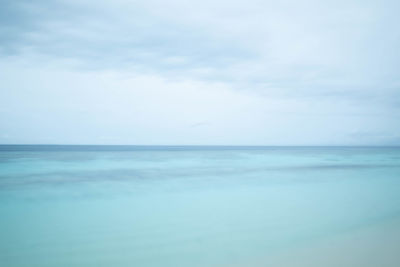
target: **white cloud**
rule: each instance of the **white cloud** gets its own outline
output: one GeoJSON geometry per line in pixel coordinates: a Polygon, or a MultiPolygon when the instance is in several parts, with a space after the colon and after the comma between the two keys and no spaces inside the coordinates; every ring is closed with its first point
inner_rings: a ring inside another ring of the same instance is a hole
{"type": "Polygon", "coordinates": [[[25,1],[3,5],[9,16],[1,16],[0,58],[1,131],[8,133],[7,143],[119,143],[142,144],[263,144],[267,145],[352,144],[385,144],[398,142],[400,105],[399,54],[396,49],[400,44],[399,19],[395,11],[399,4],[394,1],[226,1],[125,1],[58,1],[49,0],[36,3],[25,1]]]}

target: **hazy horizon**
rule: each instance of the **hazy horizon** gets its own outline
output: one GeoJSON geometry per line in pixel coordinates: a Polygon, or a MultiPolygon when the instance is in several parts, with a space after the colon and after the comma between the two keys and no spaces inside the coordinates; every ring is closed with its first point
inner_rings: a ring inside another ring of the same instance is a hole
{"type": "Polygon", "coordinates": [[[28,144],[24,144],[0,144],[0,147],[57,147],[61,148],[66,147],[121,147],[144,148],[197,148],[195,147],[204,148],[241,148],[245,149],[247,148],[251,149],[264,148],[400,148],[400,145],[248,145],[244,144],[234,145],[215,145],[203,144],[199,145],[183,144],[185,145],[179,144],[127,144],[28,144]]]}

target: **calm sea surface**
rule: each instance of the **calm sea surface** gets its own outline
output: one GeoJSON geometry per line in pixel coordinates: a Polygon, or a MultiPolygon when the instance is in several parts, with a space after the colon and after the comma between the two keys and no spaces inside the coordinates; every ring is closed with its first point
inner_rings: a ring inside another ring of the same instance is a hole
{"type": "Polygon", "coordinates": [[[119,146],[4,146],[0,147],[0,265],[10,267],[19,266],[40,267],[51,266],[172,266],[246,266],[247,262],[258,261],[309,243],[400,218],[400,148],[304,147],[145,147],[119,146]]]}

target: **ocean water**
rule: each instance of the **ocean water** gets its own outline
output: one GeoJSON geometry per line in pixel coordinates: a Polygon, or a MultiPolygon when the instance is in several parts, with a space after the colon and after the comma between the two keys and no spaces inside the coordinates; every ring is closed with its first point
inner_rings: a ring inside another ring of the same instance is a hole
{"type": "Polygon", "coordinates": [[[356,147],[146,147],[120,146],[4,146],[0,147],[0,266],[42,266],[172,266],[256,266],[266,266],[269,259],[304,246],[373,226],[378,226],[400,218],[400,148],[356,147]]]}

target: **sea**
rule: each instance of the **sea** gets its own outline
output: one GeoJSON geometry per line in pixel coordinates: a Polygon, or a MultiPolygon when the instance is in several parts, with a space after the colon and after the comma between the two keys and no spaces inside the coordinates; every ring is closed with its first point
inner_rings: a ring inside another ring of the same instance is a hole
{"type": "Polygon", "coordinates": [[[400,266],[400,160],[400,147],[271,147],[241,146],[130,146],[38,145],[0,145],[0,266],[9,267],[84,267],[117,267],[282,266],[400,266]]]}

